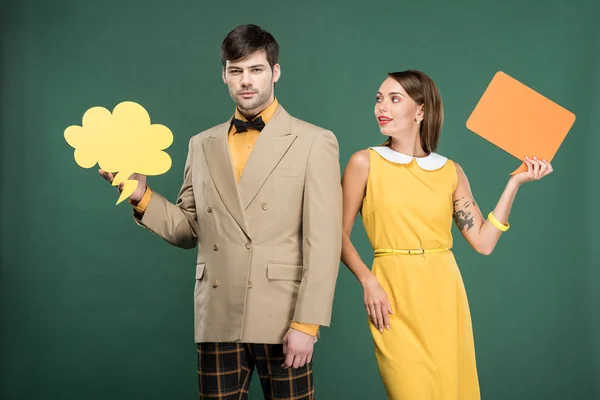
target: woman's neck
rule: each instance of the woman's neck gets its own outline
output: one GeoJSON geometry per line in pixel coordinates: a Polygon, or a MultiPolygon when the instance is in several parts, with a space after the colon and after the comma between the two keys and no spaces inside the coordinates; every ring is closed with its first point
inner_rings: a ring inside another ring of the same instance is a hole
{"type": "Polygon", "coordinates": [[[390,148],[395,151],[411,156],[420,158],[429,155],[422,149],[421,143],[420,136],[418,132],[413,132],[413,133],[405,135],[401,138],[395,137],[391,137],[390,148]]]}

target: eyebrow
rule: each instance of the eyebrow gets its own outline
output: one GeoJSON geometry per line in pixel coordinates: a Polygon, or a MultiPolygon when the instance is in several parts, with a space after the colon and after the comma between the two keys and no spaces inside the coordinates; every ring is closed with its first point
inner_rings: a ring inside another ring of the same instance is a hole
{"type": "MultiPolygon", "coordinates": [[[[256,64],[258,65],[253,65],[249,67],[250,69],[259,67],[263,68],[266,66],[263,64],[256,64]]],[[[229,66],[228,69],[243,69],[242,67],[234,66],[229,66]]]]}
{"type": "MultiPolygon", "coordinates": [[[[390,92],[389,95],[399,95],[404,97],[405,95],[399,92],[390,92]]],[[[377,92],[378,95],[382,95],[382,93],[381,92],[377,92]]]]}

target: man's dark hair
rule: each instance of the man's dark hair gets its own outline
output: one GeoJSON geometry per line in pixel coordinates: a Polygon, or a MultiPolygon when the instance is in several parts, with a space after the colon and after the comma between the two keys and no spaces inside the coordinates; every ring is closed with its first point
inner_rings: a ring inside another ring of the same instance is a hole
{"type": "Polygon", "coordinates": [[[279,50],[279,46],[276,40],[270,33],[265,31],[257,25],[248,24],[239,26],[227,34],[223,42],[221,48],[221,60],[224,67],[227,61],[237,61],[259,50],[265,50],[267,58],[271,68],[278,63],[279,50]]]}

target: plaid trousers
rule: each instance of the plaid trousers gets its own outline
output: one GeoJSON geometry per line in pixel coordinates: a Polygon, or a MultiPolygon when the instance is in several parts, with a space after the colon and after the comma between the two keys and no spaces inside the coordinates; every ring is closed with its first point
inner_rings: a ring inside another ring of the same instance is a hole
{"type": "Polygon", "coordinates": [[[312,362],[298,369],[291,368],[285,369],[281,367],[285,359],[282,345],[264,344],[222,343],[197,343],[198,361],[199,391],[200,399],[247,400],[252,372],[257,369],[265,399],[280,400],[314,400],[314,392],[312,362]]]}

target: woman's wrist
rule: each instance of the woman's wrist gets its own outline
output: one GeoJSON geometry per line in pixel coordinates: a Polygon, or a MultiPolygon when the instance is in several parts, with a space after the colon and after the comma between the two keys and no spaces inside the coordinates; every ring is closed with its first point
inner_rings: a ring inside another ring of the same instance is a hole
{"type": "Polygon", "coordinates": [[[363,287],[366,283],[374,277],[374,276],[370,270],[367,270],[360,278],[359,276],[359,281],[363,287]]]}
{"type": "Polygon", "coordinates": [[[516,192],[519,188],[521,184],[517,179],[516,176],[512,176],[509,180],[507,184],[507,189],[511,190],[516,192]]]}

